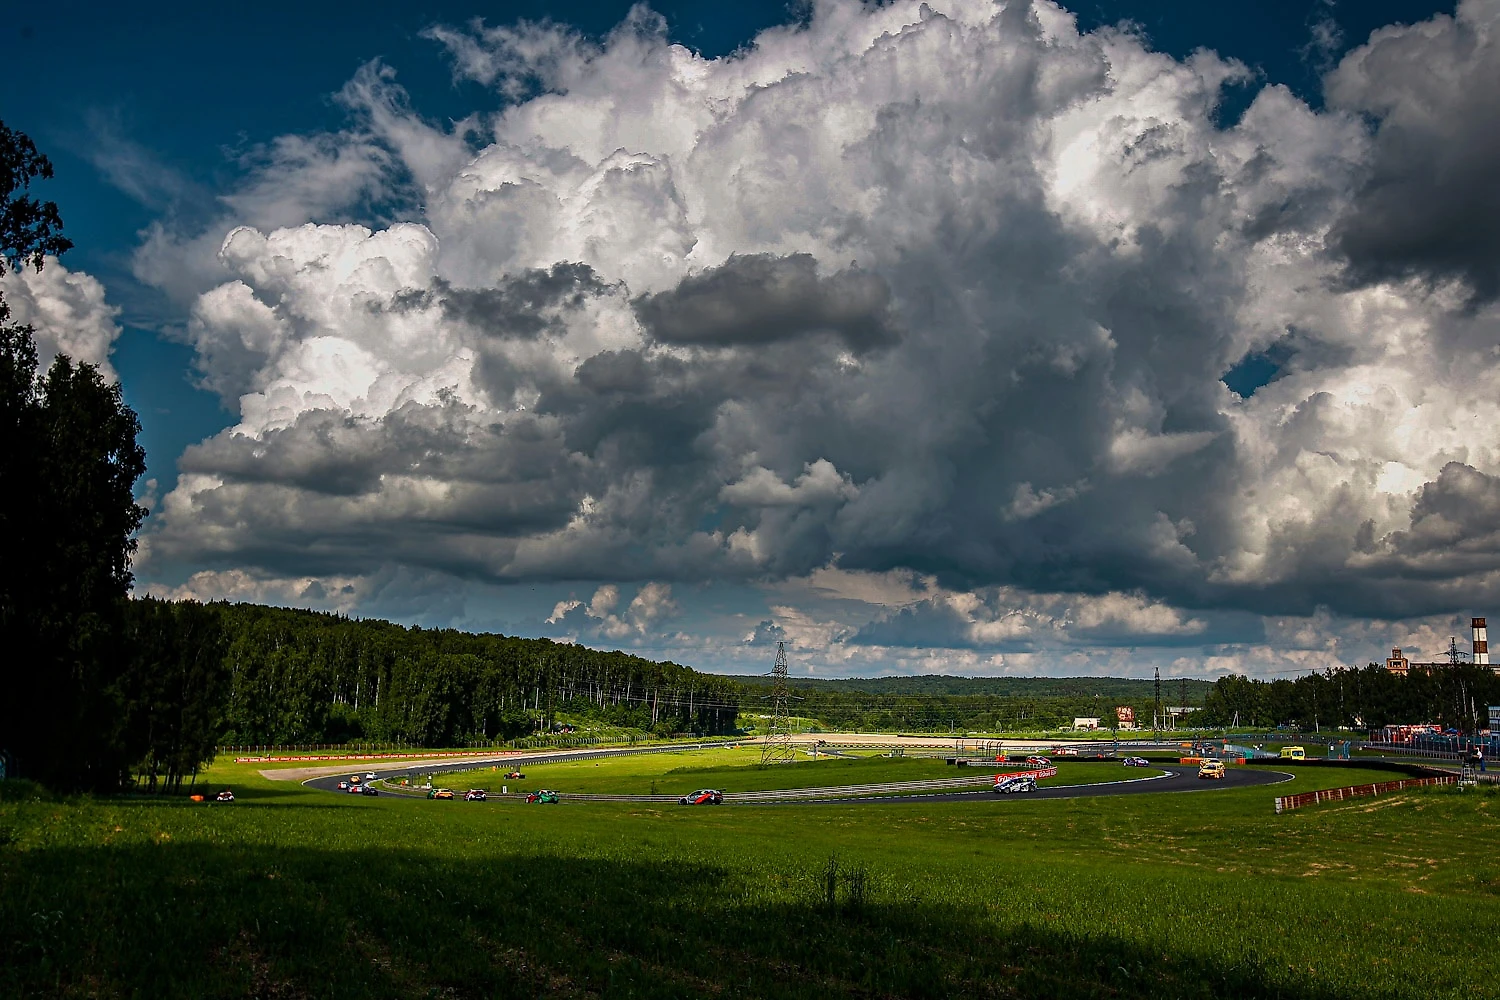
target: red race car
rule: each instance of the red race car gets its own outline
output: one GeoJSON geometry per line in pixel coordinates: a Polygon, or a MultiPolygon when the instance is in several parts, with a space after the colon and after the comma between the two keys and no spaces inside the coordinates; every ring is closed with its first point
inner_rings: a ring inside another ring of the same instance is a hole
{"type": "Polygon", "coordinates": [[[723,803],[723,795],[721,791],[710,789],[701,789],[679,798],[679,805],[718,805],[723,803]]]}

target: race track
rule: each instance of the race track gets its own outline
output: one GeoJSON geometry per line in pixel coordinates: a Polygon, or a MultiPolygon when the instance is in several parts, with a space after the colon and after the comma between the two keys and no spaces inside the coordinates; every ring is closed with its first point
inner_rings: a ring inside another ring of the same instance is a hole
{"type": "MultiPolygon", "coordinates": [[[[1198,779],[1196,765],[1154,764],[1134,779],[1095,784],[1043,786],[1033,792],[999,795],[987,788],[971,790],[877,795],[821,796],[815,799],[794,797],[790,792],[786,798],[772,799],[759,798],[752,802],[726,801],[726,805],[765,805],[881,803],[885,804],[950,802],[1009,801],[1208,791],[1273,785],[1292,779],[1291,773],[1253,767],[1229,767],[1223,780],[1198,779]]],[[[489,759],[383,769],[352,767],[346,772],[312,778],[303,783],[309,787],[338,793],[337,783],[353,774],[375,773],[379,779],[415,778],[422,775],[471,770],[492,764],[524,771],[527,767],[552,762],[683,750],[681,746],[567,752],[519,756],[513,753],[489,759]]],[[[662,804],[663,796],[620,796],[608,796],[612,800],[662,804]]],[[[491,784],[508,784],[497,776],[491,784]]]]}

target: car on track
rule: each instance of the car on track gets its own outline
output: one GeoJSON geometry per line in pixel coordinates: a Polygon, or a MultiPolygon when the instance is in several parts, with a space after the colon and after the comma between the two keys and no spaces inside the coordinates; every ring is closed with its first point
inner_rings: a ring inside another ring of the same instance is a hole
{"type": "Polygon", "coordinates": [[[367,772],[364,776],[366,780],[375,780],[377,776],[375,772],[367,772]]]}
{"type": "Polygon", "coordinates": [[[337,787],[338,791],[347,791],[350,786],[348,781],[342,780],[338,782],[337,787]]]}
{"type": "Polygon", "coordinates": [[[1123,761],[1123,766],[1130,767],[1150,767],[1149,761],[1144,758],[1136,756],[1127,756],[1123,761]]]}
{"type": "Polygon", "coordinates": [[[223,803],[226,802],[232,802],[236,800],[233,793],[230,789],[226,789],[217,794],[214,801],[223,803]]]}
{"type": "Polygon", "coordinates": [[[525,775],[519,770],[510,770],[505,775],[505,779],[524,779],[525,775]]]}
{"type": "Polygon", "coordinates": [[[1018,792],[1029,792],[1036,791],[1038,786],[1035,778],[1029,775],[1007,775],[994,783],[993,792],[1001,794],[1008,794],[1018,792]]]}
{"type": "Polygon", "coordinates": [[[348,782],[352,785],[357,785],[363,780],[360,774],[354,774],[349,777],[348,782]]]}
{"type": "Polygon", "coordinates": [[[1025,762],[1030,766],[1037,767],[1050,766],[1051,762],[1049,758],[1042,756],[1035,755],[1027,757],[1025,762]]]}
{"type": "Polygon", "coordinates": [[[445,788],[433,788],[428,791],[428,799],[454,800],[455,794],[452,790],[445,788]]]}
{"type": "Polygon", "coordinates": [[[712,789],[700,789],[678,799],[680,805],[720,805],[724,801],[722,792],[712,789]]]}
{"type": "Polygon", "coordinates": [[[360,794],[367,796],[377,796],[381,793],[372,785],[364,785],[360,787],[360,794]]]}
{"type": "Polygon", "coordinates": [[[1202,779],[1225,779],[1226,771],[1223,761],[1215,758],[1209,758],[1200,762],[1198,777],[1202,779]]]}
{"type": "Polygon", "coordinates": [[[532,804],[555,804],[560,801],[560,797],[558,793],[554,791],[544,789],[540,789],[531,793],[526,796],[526,802],[532,804]]]}
{"type": "Polygon", "coordinates": [[[1075,757],[1080,755],[1080,751],[1076,748],[1072,747],[1060,746],[1052,749],[1051,753],[1055,756],[1064,756],[1075,757]]]}
{"type": "Polygon", "coordinates": [[[463,794],[464,801],[485,801],[487,797],[487,791],[482,789],[470,789],[463,794]]]}
{"type": "Polygon", "coordinates": [[[350,784],[347,788],[347,792],[350,794],[363,794],[364,786],[356,784],[350,784]]]}

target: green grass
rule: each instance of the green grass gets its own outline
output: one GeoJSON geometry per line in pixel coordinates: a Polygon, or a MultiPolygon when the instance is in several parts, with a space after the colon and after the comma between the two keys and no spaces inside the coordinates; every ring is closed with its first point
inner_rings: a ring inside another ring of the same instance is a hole
{"type": "MultiPolygon", "coordinates": [[[[748,746],[740,748],[662,753],[520,766],[526,777],[521,781],[503,779],[509,765],[438,774],[434,782],[452,788],[484,787],[494,790],[505,784],[518,788],[546,787],[566,793],[639,794],[683,794],[704,786],[730,792],[794,789],[970,777],[979,780],[1008,768],[954,767],[940,758],[901,757],[799,758],[793,762],[759,767],[761,748],[748,746]]],[[[1144,776],[1117,763],[1060,762],[1058,777],[1045,780],[1044,785],[1102,782],[1144,776]]]]}
{"type": "Polygon", "coordinates": [[[696,810],[573,802],[550,808],[343,797],[262,779],[250,767],[226,765],[210,776],[235,788],[240,801],[225,807],[132,799],[50,799],[7,785],[0,796],[0,997],[439,997],[542,996],[785,997],[956,996],[1410,998],[1493,996],[1498,971],[1487,933],[1500,917],[1500,796],[1436,789],[1273,814],[1272,795],[1390,778],[1387,772],[1309,767],[1285,786],[1099,799],[696,810]]]}

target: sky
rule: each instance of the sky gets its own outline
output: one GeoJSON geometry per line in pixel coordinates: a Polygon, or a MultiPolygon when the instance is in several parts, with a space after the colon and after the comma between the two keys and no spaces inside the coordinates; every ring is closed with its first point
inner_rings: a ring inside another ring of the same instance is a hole
{"type": "Polygon", "coordinates": [[[57,202],[76,248],[41,271],[0,279],[45,359],[65,351],[119,378],[149,454],[135,590],[162,596],[256,601],[621,648],[714,671],[764,673],[783,639],[796,672],[825,677],[898,673],[1271,677],[1383,659],[1392,644],[1435,659],[1475,616],[1500,608],[1500,194],[1500,1],[1215,4],[821,0],[811,4],[438,3],[155,5],[149,10],[61,1],[6,18],[0,37],[12,69],[0,119],[33,137],[58,168],[39,193],[57,202]]]}

